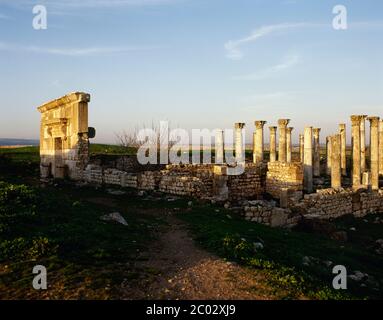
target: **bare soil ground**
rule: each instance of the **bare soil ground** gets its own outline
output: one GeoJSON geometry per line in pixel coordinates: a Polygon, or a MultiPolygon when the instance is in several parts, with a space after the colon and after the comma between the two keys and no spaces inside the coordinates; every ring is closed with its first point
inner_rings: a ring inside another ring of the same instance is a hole
{"type": "Polygon", "coordinates": [[[126,282],[122,284],[122,299],[278,299],[284,296],[285,292],[278,292],[268,284],[262,270],[252,270],[224,260],[209,253],[197,246],[189,234],[186,225],[174,216],[170,215],[167,220],[169,225],[158,231],[159,240],[154,244],[150,250],[142,255],[134,267],[138,270],[147,270],[140,280],[133,282],[126,282]]]}

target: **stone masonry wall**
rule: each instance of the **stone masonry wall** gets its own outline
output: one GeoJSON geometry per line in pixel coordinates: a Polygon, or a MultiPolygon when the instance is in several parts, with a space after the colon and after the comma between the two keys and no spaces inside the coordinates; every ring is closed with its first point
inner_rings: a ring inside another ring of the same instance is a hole
{"type": "MultiPolygon", "coordinates": [[[[105,163],[112,163],[98,160],[93,163],[88,165],[84,171],[83,178],[86,182],[97,184],[109,184],[137,188],[143,190],[157,190],[161,192],[177,195],[209,199],[214,198],[216,192],[218,179],[222,179],[222,175],[216,175],[214,169],[215,165],[197,165],[193,164],[167,165],[164,170],[151,171],[153,170],[127,172],[116,168],[105,168],[105,163]]],[[[228,200],[252,199],[257,197],[264,192],[264,184],[265,168],[258,165],[247,164],[243,174],[236,176],[227,176],[223,175],[226,180],[228,200]]],[[[122,160],[117,159],[113,163],[115,164],[122,160]]]]}
{"type": "Polygon", "coordinates": [[[254,164],[250,163],[246,164],[244,173],[240,175],[229,175],[227,184],[228,188],[229,200],[251,199],[255,199],[259,197],[264,193],[265,189],[264,187],[265,183],[266,167],[262,164],[254,164]]]}
{"type": "Polygon", "coordinates": [[[299,162],[293,162],[289,163],[285,162],[279,162],[268,162],[268,169],[266,177],[266,192],[272,195],[275,199],[280,199],[281,195],[281,191],[286,188],[292,191],[303,191],[303,165],[299,162]]]}
{"type": "Polygon", "coordinates": [[[245,219],[256,222],[272,226],[291,226],[295,225],[302,219],[334,219],[348,214],[352,214],[356,217],[362,217],[371,213],[383,213],[383,189],[376,191],[344,189],[336,189],[330,188],[319,190],[316,193],[305,195],[303,200],[297,202],[290,208],[282,208],[276,207],[274,201],[249,201],[244,207],[243,214],[245,219]]]}
{"type": "Polygon", "coordinates": [[[312,217],[316,217],[321,219],[325,219],[336,218],[344,215],[353,213],[353,190],[346,190],[342,189],[338,190],[330,189],[323,189],[316,192],[318,193],[309,194],[304,196],[303,202],[304,206],[307,210],[307,214],[312,217]]]}
{"type": "Polygon", "coordinates": [[[285,209],[275,206],[275,202],[271,202],[267,201],[258,200],[256,201],[249,201],[247,205],[244,208],[243,216],[246,220],[264,224],[269,226],[276,227],[283,226],[283,227],[296,225],[302,217],[290,209],[285,209]]]}

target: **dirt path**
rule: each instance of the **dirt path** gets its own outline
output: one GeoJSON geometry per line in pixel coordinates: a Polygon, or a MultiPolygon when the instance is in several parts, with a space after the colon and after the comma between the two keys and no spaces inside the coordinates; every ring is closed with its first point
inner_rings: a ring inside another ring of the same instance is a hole
{"type": "Polygon", "coordinates": [[[122,285],[122,298],[129,299],[275,299],[280,298],[273,288],[268,285],[264,275],[261,271],[248,269],[233,263],[227,262],[197,247],[188,232],[186,225],[174,216],[170,216],[167,221],[170,227],[159,234],[159,239],[151,249],[142,256],[140,261],[135,264],[136,270],[146,270],[146,275],[134,284],[127,282],[122,285]]]}

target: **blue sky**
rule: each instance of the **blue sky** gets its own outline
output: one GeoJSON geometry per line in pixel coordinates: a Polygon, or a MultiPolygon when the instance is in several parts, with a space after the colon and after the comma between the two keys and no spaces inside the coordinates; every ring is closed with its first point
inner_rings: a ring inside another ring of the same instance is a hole
{"type": "Polygon", "coordinates": [[[38,138],[39,116],[36,107],[45,102],[73,91],[84,91],[91,94],[90,113],[90,125],[97,128],[97,142],[115,142],[115,133],[161,120],[169,120],[173,125],[188,129],[195,128],[231,128],[234,122],[246,122],[248,137],[253,129],[255,120],[267,120],[269,125],[276,125],[278,118],[292,118],[294,142],[306,124],[322,128],[322,142],[325,135],[334,133],[339,122],[346,122],[349,130],[349,115],[356,113],[383,116],[383,2],[379,0],[330,1],[326,0],[103,0],[64,1],[0,0],[0,96],[1,100],[0,137],[38,138]],[[48,29],[36,31],[32,27],[32,7],[37,4],[45,4],[48,11],[48,29]],[[333,7],[338,4],[346,5],[348,16],[348,30],[336,30],[332,29],[333,7]]]}

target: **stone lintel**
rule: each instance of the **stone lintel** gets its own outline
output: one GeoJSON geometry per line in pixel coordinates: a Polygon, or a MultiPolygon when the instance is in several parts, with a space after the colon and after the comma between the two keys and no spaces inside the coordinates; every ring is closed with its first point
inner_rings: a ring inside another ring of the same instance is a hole
{"type": "Polygon", "coordinates": [[[82,92],[73,92],[75,93],[71,93],[59,98],[46,103],[37,108],[40,113],[43,113],[49,110],[53,109],[58,108],[64,105],[77,102],[89,102],[90,100],[90,94],[82,92]]]}

